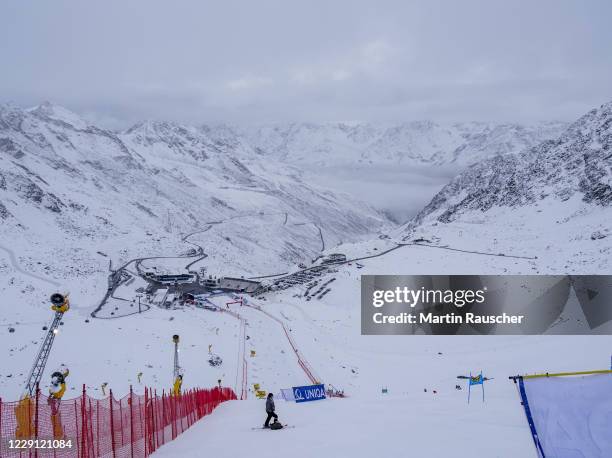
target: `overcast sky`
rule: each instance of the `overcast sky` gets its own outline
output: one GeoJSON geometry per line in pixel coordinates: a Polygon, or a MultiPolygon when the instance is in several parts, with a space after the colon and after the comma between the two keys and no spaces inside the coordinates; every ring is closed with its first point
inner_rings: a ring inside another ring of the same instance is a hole
{"type": "Polygon", "coordinates": [[[548,119],[571,120],[595,106],[612,99],[612,0],[538,0],[356,1],[310,0],[178,1],[128,0],[110,1],[38,1],[12,0],[0,2],[0,101],[29,107],[46,100],[65,106],[107,126],[120,127],[142,119],[166,119],[192,123],[215,122],[257,123],[275,121],[401,121],[414,119],[524,121],[548,119]]]}

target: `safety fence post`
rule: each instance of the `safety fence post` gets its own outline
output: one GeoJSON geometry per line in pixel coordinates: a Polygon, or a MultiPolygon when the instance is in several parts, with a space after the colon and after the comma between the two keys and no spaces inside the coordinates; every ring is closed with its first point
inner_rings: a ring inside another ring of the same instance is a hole
{"type": "Polygon", "coordinates": [[[165,444],[165,438],[166,434],[165,429],[166,431],[166,426],[169,424],[167,420],[167,410],[166,401],[165,390],[162,390],[162,396],[161,400],[162,406],[162,420],[161,424],[162,436],[162,440],[161,445],[165,444]]]}
{"type": "MultiPolygon", "coordinates": [[[[155,390],[151,403],[151,424],[153,428],[152,431],[153,435],[153,439],[151,442],[152,447],[151,451],[157,450],[157,430],[155,418],[156,407],[157,405],[155,399],[157,396],[157,390],[155,390]]],[[[151,396],[151,391],[149,388],[149,396],[151,396]]]]}
{"type": "Polygon", "coordinates": [[[82,390],[81,407],[81,458],[87,458],[87,454],[85,450],[85,440],[87,428],[86,427],[86,418],[85,414],[86,410],[85,406],[86,392],[86,387],[84,383],[82,390]]]}
{"type": "Polygon", "coordinates": [[[153,406],[154,411],[153,416],[155,436],[154,441],[154,449],[157,450],[160,444],[159,441],[159,431],[161,428],[160,409],[159,404],[159,400],[156,389],[153,392],[153,397],[154,401],[153,406]]]}
{"type": "Polygon", "coordinates": [[[93,422],[92,418],[93,414],[92,401],[89,396],[87,400],[88,402],[89,410],[87,415],[88,423],[88,454],[90,449],[92,453],[92,457],[96,457],[93,438],[93,422]]]}
{"type": "MultiPolygon", "coordinates": [[[[144,446],[144,457],[148,456],[147,452],[148,450],[148,439],[149,441],[148,433],[149,429],[147,413],[147,390],[145,387],[144,396],[144,429],[143,434],[144,446]]],[[[143,424],[141,415],[140,420],[141,426],[143,424]]],[[[139,415],[140,413],[140,407],[139,409],[139,415]]]]}
{"type": "Polygon", "coordinates": [[[133,412],[133,392],[132,387],[130,384],[129,398],[128,402],[129,406],[130,420],[130,448],[131,458],[135,457],[134,456],[134,435],[133,412]]]}
{"type": "Polygon", "coordinates": [[[124,435],[123,430],[124,432],[123,418],[123,414],[122,403],[123,405],[122,399],[119,399],[119,416],[120,422],[121,442],[121,447],[123,447],[124,443],[124,435]]]}
{"type": "Polygon", "coordinates": [[[146,452],[147,428],[148,426],[146,422],[146,388],[144,395],[141,399],[139,396],[138,411],[137,409],[138,415],[138,424],[141,425],[139,433],[138,432],[137,437],[142,437],[143,442],[143,446],[144,456],[146,456],[146,452]],[[143,414],[145,418],[143,422],[143,414]]]}
{"type": "Polygon", "coordinates": [[[177,396],[173,395],[171,396],[172,404],[172,408],[171,408],[173,423],[174,428],[172,440],[173,440],[177,437],[178,433],[177,432],[178,428],[177,421],[177,396]]]}
{"type": "Polygon", "coordinates": [[[197,420],[197,416],[195,398],[195,390],[192,390],[191,399],[191,406],[192,410],[191,419],[191,424],[190,426],[194,424],[197,420]]]}
{"type": "MultiPolygon", "coordinates": [[[[39,406],[40,390],[39,385],[37,382],[36,389],[35,399],[36,405],[35,416],[34,433],[35,439],[38,439],[39,414],[39,406]]],[[[35,458],[38,456],[37,452],[37,448],[34,448],[34,454],[35,458]]]]}
{"type": "Polygon", "coordinates": [[[175,406],[174,413],[176,429],[175,432],[175,439],[180,434],[181,418],[181,410],[182,398],[181,400],[182,395],[178,394],[180,395],[174,396],[174,402],[175,406]]]}
{"type": "Polygon", "coordinates": [[[116,456],[115,432],[114,430],[113,407],[113,399],[112,388],[109,392],[109,404],[110,420],[111,438],[112,454],[113,458],[117,457],[116,456]]]}
{"type": "Polygon", "coordinates": [[[147,446],[145,449],[145,456],[148,456],[153,450],[153,446],[152,446],[154,430],[152,422],[152,417],[150,409],[149,411],[152,401],[149,389],[145,387],[145,404],[144,409],[145,423],[147,427],[147,434],[145,435],[146,439],[147,446]]]}
{"type": "Polygon", "coordinates": [[[73,404],[75,430],[76,434],[75,441],[77,449],[77,456],[81,457],[81,452],[80,447],[81,445],[79,439],[82,436],[79,436],[79,432],[77,404],[77,400],[75,398],[73,404]]]}
{"type": "Polygon", "coordinates": [[[176,422],[175,420],[176,416],[175,409],[176,405],[175,401],[175,397],[172,392],[168,397],[169,399],[170,414],[171,428],[171,439],[174,440],[176,436],[176,422]]]}
{"type": "Polygon", "coordinates": [[[100,454],[100,445],[99,440],[100,442],[100,422],[99,407],[100,401],[96,399],[96,446],[97,454],[94,456],[99,456],[100,454]]]}
{"type": "Polygon", "coordinates": [[[174,428],[175,426],[173,441],[179,434],[179,425],[178,420],[179,422],[180,408],[180,400],[179,395],[174,395],[172,396],[173,402],[173,414],[174,428]]]}

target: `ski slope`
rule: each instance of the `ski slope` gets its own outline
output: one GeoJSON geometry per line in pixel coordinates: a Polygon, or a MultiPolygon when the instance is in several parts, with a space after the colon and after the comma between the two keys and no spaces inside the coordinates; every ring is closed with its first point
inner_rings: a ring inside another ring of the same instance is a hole
{"type": "Polygon", "coordinates": [[[286,456],[296,458],[326,457],[353,458],[378,456],[389,458],[412,456],[442,457],[457,456],[458,451],[489,457],[526,457],[535,456],[529,432],[524,431],[521,406],[499,403],[495,405],[473,403],[467,410],[464,397],[452,394],[434,396],[416,392],[413,396],[394,395],[373,397],[369,399],[336,399],[300,404],[275,400],[280,421],[296,427],[277,431],[257,429],[265,421],[264,401],[251,400],[226,402],[171,443],[163,446],[155,453],[155,457],[198,457],[205,456],[228,457],[247,456],[251,457],[286,456]],[[504,407],[512,407],[511,413],[504,407]]]}
{"type": "MultiPolygon", "coordinates": [[[[106,382],[117,396],[124,395],[132,384],[136,392],[144,385],[168,391],[172,380],[172,334],[181,335],[180,363],[185,369],[184,387],[213,386],[219,380],[238,391],[246,384],[248,400],[227,404],[158,453],[174,457],[188,449],[200,450],[192,441],[205,440],[211,451],[223,452],[222,456],[239,456],[248,449],[250,457],[267,456],[271,449],[308,457],[325,449],[326,456],[371,456],[375,450],[385,450],[385,456],[403,456],[407,449],[425,456],[447,456],[455,450],[469,450],[493,457],[536,456],[515,386],[506,377],[520,373],[551,372],[607,368],[612,340],[609,336],[360,336],[360,278],[361,274],[528,273],[560,273],[553,266],[569,256],[561,251],[557,257],[531,251],[528,236],[520,250],[509,240],[499,238],[495,252],[482,243],[485,233],[446,234],[439,230],[440,246],[449,245],[462,251],[410,245],[361,261],[361,269],[354,263],[338,266],[321,281],[334,277],[330,293],[320,300],[304,301],[304,286],[266,294],[265,299],[247,298],[248,304],[261,307],[268,313],[237,304],[226,306],[234,297],[220,294],[210,300],[233,314],[188,307],[167,310],[153,307],[148,311],[123,318],[104,320],[90,319],[91,306],[82,292],[78,294],[61,327],[42,383],[46,385],[49,370],[63,362],[71,368],[68,396],[77,395],[83,382],[90,392],[102,396],[101,384],[106,382]],[[281,419],[297,428],[279,432],[250,430],[263,422],[263,401],[253,400],[253,382],[276,394],[280,389],[310,383],[279,321],[284,323],[301,354],[325,384],[344,391],[350,397],[297,405],[276,400],[281,419]],[[482,403],[478,386],[468,407],[465,390],[456,391],[457,376],[482,370],[492,380],[486,383],[486,403],[482,403]],[[224,361],[219,368],[208,365],[208,344],[224,361]],[[470,253],[512,252],[525,258],[470,253]],[[278,434],[272,443],[262,439],[261,434],[278,434]],[[234,315],[245,320],[244,333],[234,315]],[[434,441],[433,437],[448,437],[448,441],[434,441]],[[246,360],[246,382],[242,364],[246,360]],[[358,436],[360,441],[346,440],[358,436]]],[[[13,313],[21,317],[15,333],[2,332],[0,342],[8,350],[0,385],[4,399],[16,399],[21,393],[22,383],[44,332],[40,329],[51,315],[44,306],[25,304],[13,313]]],[[[396,245],[393,240],[377,240],[332,248],[353,257],[374,256],[396,245]]],[[[116,294],[129,298],[140,283],[120,287],[116,294]]],[[[27,280],[39,291],[46,291],[49,285],[35,278],[27,280]]],[[[565,262],[575,262],[578,271],[584,259],[578,257],[565,262]]],[[[128,300],[123,307],[134,308],[128,300]]]]}

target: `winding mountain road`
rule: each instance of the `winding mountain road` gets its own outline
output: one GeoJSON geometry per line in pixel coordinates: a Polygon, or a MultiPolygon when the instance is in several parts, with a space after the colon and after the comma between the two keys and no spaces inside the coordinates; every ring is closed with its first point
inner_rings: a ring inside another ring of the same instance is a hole
{"type": "Polygon", "coordinates": [[[55,280],[45,277],[34,274],[26,270],[21,267],[14,252],[10,249],[4,246],[0,245],[0,249],[6,252],[13,268],[17,271],[22,274],[50,284],[56,287],[61,287],[61,283],[55,280]]]}

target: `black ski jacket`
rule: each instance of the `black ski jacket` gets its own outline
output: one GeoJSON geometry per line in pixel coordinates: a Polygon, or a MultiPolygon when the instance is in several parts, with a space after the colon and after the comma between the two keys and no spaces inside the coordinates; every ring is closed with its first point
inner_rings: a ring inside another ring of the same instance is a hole
{"type": "Polygon", "coordinates": [[[267,413],[271,413],[275,411],[275,406],[274,402],[272,398],[268,398],[266,401],[266,411],[267,413]]]}

